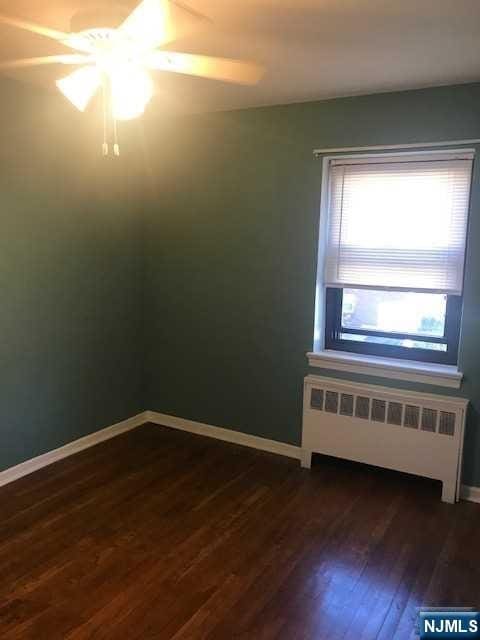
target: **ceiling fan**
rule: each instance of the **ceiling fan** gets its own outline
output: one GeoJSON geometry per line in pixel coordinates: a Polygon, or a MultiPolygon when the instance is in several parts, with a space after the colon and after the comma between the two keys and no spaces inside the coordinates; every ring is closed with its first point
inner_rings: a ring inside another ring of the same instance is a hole
{"type": "Polygon", "coordinates": [[[119,148],[116,136],[116,121],[132,119],[142,115],[154,92],[154,88],[150,71],[171,72],[248,85],[257,84],[265,70],[257,64],[236,60],[164,50],[162,47],[183,35],[185,27],[208,19],[176,0],[143,0],[129,16],[115,28],[103,26],[104,20],[97,17],[101,24],[90,28],[91,18],[87,28],[66,33],[11,16],[0,14],[0,22],[53,39],[74,51],[74,53],[16,60],[0,63],[0,69],[24,68],[32,66],[56,64],[79,66],[76,70],[56,82],[58,89],[81,111],[85,111],[95,94],[101,89],[103,95],[105,131],[103,149],[105,156],[109,153],[107,139],[107,118],[112,119],[114,134],[114,154],[119,156],[119,148]]]}

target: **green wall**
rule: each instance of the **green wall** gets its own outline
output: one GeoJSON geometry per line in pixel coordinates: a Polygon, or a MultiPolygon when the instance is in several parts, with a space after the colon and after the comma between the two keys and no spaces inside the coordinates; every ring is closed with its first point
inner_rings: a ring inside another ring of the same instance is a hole
{"type": "MultiPolygon", "coordinates": [[[[113,162],[99,156],[99,113],[78,114],[60,97],[2,79],[0,109],[2,125],[0,152],[0,283],[1,297],[0,471],[146,409],[158,411],[296,444],[300,443],[302,380],[308,370],[305,355],[312,345],[321,164],[312,159],[312,149],[321,146],[346,146],[480,137],[480,84],[333,100],[323,102],[174,118],[152,109],[139,129],[134,124],[121,128],[125,156],[113,162]]],[[[467,263],[462,351],[465,380],[460,393],[472,399],[465,450],[465,483],[480,485],[480,331],[480,165],[476,164],[467,263]]]]}
{"type": "Polygon", "coordinates": [[[138,204],[135,170],[130,161],[108,162],[99,155],[100,133],[96,127],[96,113],[84,116],[78,114],[61,97],[2,79],[0,86],[1,143],[0,148],[0,363],[0,470],[11,466],[143,411],[143,273],[141,213],[138,204]]]}
{"type": "MultiPolygon", "coordinates": [[[[147,408],[298,445],[301,437],[302,380],[308,370],[305,354],[312,346],[321,164],[312,157],[313,148],[480,138],[480,84],[329,100],[321,102],[167,119],[152,110],[146,125],[151,172],[147,243],[147,408]]],[[[466,376],[460,393],[472,399],[466,439],[464,483],[480,485],[480,206],[480,163],[476,163],[467,263],[461,364],[466,376]]],[[[416,389],[432,391],[436,389],[411,385],[416,389]]]]}

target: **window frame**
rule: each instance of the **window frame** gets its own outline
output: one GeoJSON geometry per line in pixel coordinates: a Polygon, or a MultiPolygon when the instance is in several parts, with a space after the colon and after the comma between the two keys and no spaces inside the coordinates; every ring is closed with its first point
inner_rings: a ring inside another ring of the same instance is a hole
{"type": "Polygon", "coordinates": [[[391,358],[412,360],[450,365],[456,365],[458,361],[458,356],[463,296],[448,295],[447,299],[444,334],[444,338],[370,330],[359,330],[342,327],[342,320],[343,288],[325,287],[325,349],[391,358]],[[390,338],[401,338],[446,344],[446,351],[406,347],[377,343],[356,341],[340,338],[340,334],[350,334],[348,333],[390,338]]]}
{"type": "MultiPolygon", "coordinates": [[[[436,145],[434,149],[417,145],[412,150],[406,147],[348,148],[335,150],[331,153],[317,152],[316,157],[322,159],[319,234],[317,273],[313,353],[319,353],[326,350],[356,357],[374,358],[378,356],[401,362],[407,360],[426,365],[458,366],[462,326],[463,300],[463,290],[459,295],[447,294],[447,305],[445,323],[445,343],[448,349],[444,352],[433,350],[394,346],[339,339],[341,325],[341,301],[334,303],[333,309],[327,302],[327,290],[337,288],[354,289],[355,285],[329,284],[325,283],[325,261],[327,253],[327,237],[330,221],[330,171],[332,161],[351,160],[357,163],[369,163],[377,159],[383,162],[387,158],[405,159],[407,156],[424,160],[440,152],[452,154],[472,153],[472,181],[474,176],[478,150],[476,146],[465,143],[465,145],[436,145]]],[[[470,222],[472,193],[470,189],[470,196],[464,257],[465,264],[469,242],[468,233],[470,222]]],[[[391,338],[400,335],[392,333],[391,338]]],[[[426,341],[426,336],[422,336],[421,340],[426,341]]]]}

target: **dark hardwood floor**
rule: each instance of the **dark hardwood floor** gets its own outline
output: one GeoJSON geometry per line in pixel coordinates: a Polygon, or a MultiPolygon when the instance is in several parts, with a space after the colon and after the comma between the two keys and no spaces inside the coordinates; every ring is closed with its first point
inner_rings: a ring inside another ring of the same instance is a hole
{"type": "Polygon", "coordinates": [[[310,472],[299,469],[299,462],[148,424],[0,489],[0,637],[4,640],[71,640],[90,639],[147,640],[246,639],[251,640],[364,639],[395,640],[414,637],[415,610],[419,605],[480,606],[480,505],[461,503],[454,506],[441,503],[439,486],[431,482],[322,458],[310,472]]]}

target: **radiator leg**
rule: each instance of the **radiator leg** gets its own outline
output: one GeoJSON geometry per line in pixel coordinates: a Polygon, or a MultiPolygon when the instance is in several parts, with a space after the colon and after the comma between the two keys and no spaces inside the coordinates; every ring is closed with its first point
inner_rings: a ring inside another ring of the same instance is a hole
{"type": "Polygon", "coordinates": [[[447,482],[444,481],[442,487],[442,496],[441,498],[443,502],[454,504],[456,501],[456,483],[451,481],[447,482]]]}
{"type": "Polygon", "coordinates": [[[302,449],[301,452],[301,466],[304,468],[311,469],[312,451],[307,449],[306,449],[302,449]]]}

